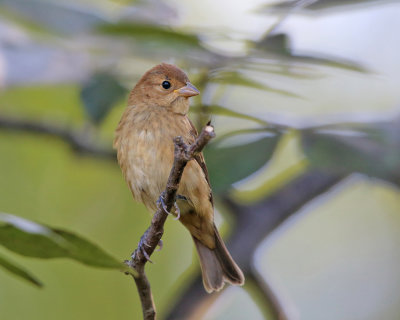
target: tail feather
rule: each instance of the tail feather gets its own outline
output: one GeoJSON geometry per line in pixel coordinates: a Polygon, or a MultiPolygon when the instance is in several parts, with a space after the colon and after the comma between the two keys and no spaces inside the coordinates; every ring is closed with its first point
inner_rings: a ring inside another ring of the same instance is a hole
{"type": "Polygon", "coordinates": [[[244,285],[244,277],[242,272],[232,258],[227,249],[215,226],[214,225],[215,235],[215,241],[216,245],[214,249],[209,248],[203,244],[197,239],[193,237],[199,257],[203,280],[204,287],[208,293],[215,291],[219,291],[224,285],[224,281],[236,285],[244,285]]]}

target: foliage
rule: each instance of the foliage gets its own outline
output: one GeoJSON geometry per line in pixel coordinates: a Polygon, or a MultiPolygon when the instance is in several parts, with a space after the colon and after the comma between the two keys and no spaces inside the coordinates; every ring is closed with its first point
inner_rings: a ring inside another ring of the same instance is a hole
{"type": "Polygon", "coordinates": [[[303,131],[302,136],[303,144],[305,152],[313,166],[328,169],[333,171],[347,173],[358,172],[389,181],[399,185],[400,181],[400,151],[400,142],[399,119],[397,118],[391,122],[371,124],[348,124],[324,126],[303,131]]]}
{"type": "MultiPolygon", "coordinates": [[[[94,267],[123,269],[123,264],[103,251],[103,250],[90,242],[72,233],[65,231],[48,227],[13,215],[0,213],[0,244],[10,250],[24,256],[44,259],[55,258],[69,258],[94,267]]],[[[4,257],[0,259],[2,266],[17,275],[37,285],[41,284],[27,272],[15,266],[4,257]]]]}
{"type": "Polygon", "coordinates": [[[95,124],[101,123],[114,105],[123,97],[126,92],[125,88],[111,75],[106,73],[96,73],[83,85],[81,92],[81,98],[88,116],[95,124]]]}
{"type": "MultiPolygon", "coordinates": [[[[206,40],[211,30],[190,30],[171,25],[164,25],[158,11],[153,12],[142,3],[119,4],[122,8],[114,15],[100,5],[84,3],[65,4],[47,0],[1,0],[0,5],[0,17],[22,35],[22,40],[5,40],[4,50],[9,73],[5,79],[5,92],[1,102],[12,103],[6,114],[41,124],[54,121],[80,130],[84,141],[109,146],[123,98],[143,70],[142,64],[151,66],[161,61],[174,62],[187,69],[196,85],[204,94],[202,100],[195,100],[190,112],[201,126],[210,118],[224,128],[215,141],[204,151],[214,192],[218,195],[225,195],[232,191],[235,183],[250,178],[269,165],[269,161],[277,152],[277,146],[288,130],[296,132],[301,138],[300,148],[307,160],[308,168],[316,168],[339,174],[362,173],[400,186],[400,142],[399,117],[391,121],[349,122],[346,118],[339,121],[325,121],[322,125],[310,123],[298,125],[271,117],[266,108],[275,101],[278,110],[285,101],[295,103],[309,99],[299,88],[311,85],[317,80],[337,73],[366,78],[371,72],[365,65],[339,57],[313,54],[300,54],[294,51],[288,34],[268,31],[258,39],[247,40],[242,55],[235,55],[227,50],[216,49],[206,40]],[[13,107],[38,104],[37,109],[50,105],[63,109],[65,101],[62,86],[67,83],[70,89],[67,102],[77,104],[70,107],[75,116],[65,117],[66,113],[41,113],[32,117],[26,109],[23,115],[13,111],[13,107]],[[257,96],[250,105],[247,100],[239,101],[240,107],[232,107],[227,96],[237,96],[237,91],[246,96],[257,96]],[[135,9],[147,10],[153,20],[130,19],[126,12],[135,9]],[[77,120],[82,114],[85,122],[95,123],[94,133],[86,131],[86,125],[77,120]],[[43,76],[32,69],[35,64],[43,66],[43,76]],[[33,95],[28,84],[40,93],[33,95]],[[20,91],[10,99],[13,89],[20,91]],[[290,86],[294,82],[301,83],[298,87],[290,86]],[[32,102],[26,97],[35,97],[32,102]]],[[[0,219],[0,242],[5,248],[24,256],[43,259],[56,258],[68,258],[90,266],[114,269],[122,269],[121,263],[103,251],[100,247],[69,231],[53,228],[11,215],[1,214],[0,219]]],[[[302,12],[330,12],[331,8],[354,9],[361,3],[379,5],[380,1],[338,1],[328,0],[311,2],[283,1],[262,7],[260,11],[270,14],[289,13],[298,5],[302,12]]],[[[14,275],[38,286],[42,283],[28,271],[14,263],[6,254],[0,257],[0,265],[14,275]]]]}

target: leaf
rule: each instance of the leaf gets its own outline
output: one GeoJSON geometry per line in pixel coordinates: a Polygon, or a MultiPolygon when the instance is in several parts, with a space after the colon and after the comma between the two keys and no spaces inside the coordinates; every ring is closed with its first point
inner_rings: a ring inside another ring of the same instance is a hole
{"type": "Polygon", "coordinates": [[[302,131],[302,142],[304,151],[312,165],[319,168],[323,168],[335,171],[348,173],[357,172],[380,178],[400,185],[400,122],[398,118],[395,122],[387,123],[365,124],[349,124],[325,126],[302,131]]]}
{"type": "Polygon", "coordinates": [[[106,268],[119,268],[123,267],[121,262],[112,257],[94,244],[72,233],[65,231],[54,229],[55,233],[57,234],[67,241],[69,249],[69,258],[73,259],[80,262],[90,266],[106,268]]]}
{"type": "Polygon", "coordinates": [[[300,6],[300,12],[316,12],[320,13],[320,11],[327,12],[334,11],[331,9],[341,9],[345,10],[354,9],[362,9],[369,5],[383,5],[392,2],[398,2],[395,0],[384,0],[386,1],[378,0],[326,0],[308,1],[309,4],[303,0],[291,0],[287,1],[282,1],[265,5],[260,11],[271,13],[271,9],[278,10],[289,10],[295,8],[296,6],[300,6]]]}
{"type": "Polygon", "coordinates": [[[194,34],[184,32],[160,25],[123,22],[112,24],[104,24],[98,27],[98,31],[103,34],[113,36],[119,36],[128,38],[127,41],[135,50],[134,54],[141,54],[146,56],[164,60],[171,58],[174,59],[181,58],[192,66],[196,65],[203,66],[208,66],[216,64],[222,57],[218,54],[211,51],[202,46],[201,42],[198,36],[194,34]]]}
{"type": "Polygon", "coordinates": [[[28,272],[22,268],[16,265],[0,255],[0,266],[12,273],[12,274],[25,280],[38,287],[42,287],[43,285],[38,279],[28,272]]]}
{"type": "Polygon", "coordinates": [[[34,22],[47,27],[47,30],[55,31],[67,34],[75,34],[89,29],[98,24],[106,22],[105,17],[100,14],[100,12],[95,13],[93,8],[87,8],[77,3],[73,5],[59,1],[33,0],[0,0],[1,5],[34,22]]]}
{"type": "Polygon", "coordinates": [[[276,61],[277,66],[282,65],[285,60],[286,60],[292,64],[311,64],[339,68],[362,73],[370,72],[365,67],[354,61],[347,60],[343,58],[319,54],[305,54],[301,55],[293,53],[290,44],[290,38],[287,34],[281,33],[276,34],[269,34],[257,41],[252,43],[254,47],[253,51],[250,55],[250,61],[255,60],[263,63],[271,60],[271,55],[279,57],[279,61],[276,61]],[[263,58],[263,54],[268,56],[263,58]]]}
{"type": "Polygon", "coordinates": [[[189,110],[195,113],[197,113],[206,112],[210,114],[217,115],[225,116],[249,120],[256,122],[263,125],[267,125],[267,122],[261,119],[252,116],[237,112],[219,105],[206,105],[202,106],[192,106],[189,110]]]}
{"type": "Polygon", "coordinates": [[[223,84],[243,86],[267,91],[291,97],[299,98],[301,97],[292,92],[281,89],[274,88],[272,87],[252,79],[244,75],[238,71],[219,71],[219,72],[212,74],[210,78],[210,82],[215,82],[223,84]]]}
{"type": "Polygon", "coordinates": [[[14,215],[0,213],[0,244],[12,251],[25,256],[47,259],[52,258],[70,258],[90,266],[106,268],[121,268],[122,264],[114,258],[92,243],[72,233],[65,231],[48,227],[14,215]]]}
{"type": "MultiPolygon", "coordinates": [[[[234,183],[247,177],[266,164],[272,155],[279,139],[280,134],[273,134],[266,137],[264,132],[263,137],[251,142],[232,146],[218,146],[220,143],[212,143],[204,152],[212,186],[214,192],[218,193],[226,190],[234,183]]],[[[241,135],[242,138],[248,136],[250,135],[241,135]]],[[[237,141],[237,136],[234,141],[237,141]]]]}
{"type": "Polygon", "coordinates": [[[102,122],[107,114],[118,101],[126,94],[126,90],[115,77],[107,73],[96,73],[84,84],[80,94],[86,112],[93,123],[98,124],[102,122]]]}
{"type": "Polygon", "coordinates": [[[148,45],[161,46],[174,47],[178,50],[183,48],[190,49],[199,49],[204,50],[200,43],[199,38],[195,35],[172,30],[173,29],[157,25],[141,24],[137,24],[125,22],[113,24],[104,24],[98,28],[99,31],[105,34],[124,36],[131,37],[138,41],[144,42],[148,45]]]}

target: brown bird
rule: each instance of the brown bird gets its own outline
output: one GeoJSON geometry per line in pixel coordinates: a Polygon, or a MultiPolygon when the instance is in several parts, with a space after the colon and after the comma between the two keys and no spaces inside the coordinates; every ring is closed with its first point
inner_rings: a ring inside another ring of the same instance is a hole
{"type": "MultiPolygon", "coordinates": [[[[165,188],[174,158],[174,151],[173,138],[180,135],[186,144],[190,144],[194,142],[197,136],[197,131],[187,116],[189,108],[189,97],[198,95],[199,91],[191,84],[186,74],[176,66],[163,63],[154,67],[145,73],[131,92],[128,101],[128,105],[118,125],[113,147],[117,149],[118,160],[126,181],[130,188],[134,198],[143,203],[152,212],[157,210],[160,195],[165,188]]],[[[235,285],[242,285],[244,281],[243,273],[233,260],[221,238],[214,222],[214,211],[212,194],[207,171],[203,156],[199,154],[195,159],[189,162],[184,170],[178,191],[176,203],[181,214],[179,220],[190,232],[194,241],[200,261],[204,286],[207,292],[217,291],[221,289],[226,281],[235,285]]]]}

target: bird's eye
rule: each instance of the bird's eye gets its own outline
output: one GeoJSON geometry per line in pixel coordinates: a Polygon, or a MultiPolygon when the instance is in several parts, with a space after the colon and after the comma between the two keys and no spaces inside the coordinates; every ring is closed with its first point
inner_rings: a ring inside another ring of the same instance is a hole
{"type": "Polygon", "coordinates": [[[171,83],[168,81],[163,81],[162,86],[164,89],[169,89],[171,87],[171,83]]]}

